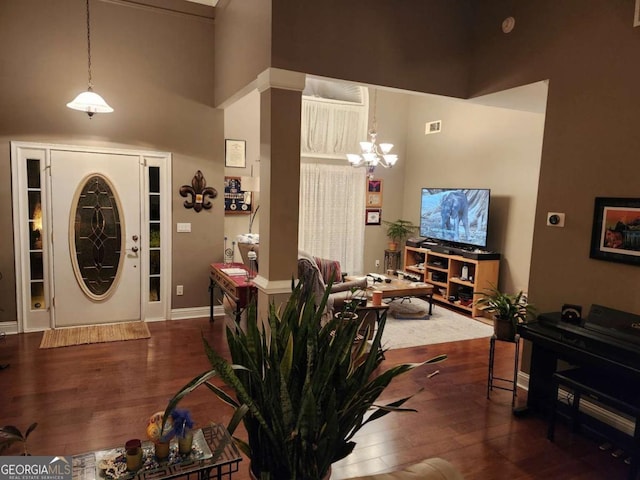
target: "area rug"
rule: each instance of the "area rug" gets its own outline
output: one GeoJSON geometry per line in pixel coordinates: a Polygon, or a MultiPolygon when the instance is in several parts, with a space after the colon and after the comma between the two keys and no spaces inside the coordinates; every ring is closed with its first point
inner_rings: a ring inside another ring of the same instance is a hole
{"type": "MultiPolygon", "coordinates": [[[[397,318],[392,314],[388,314],[382,341],[384,349],[393,349],[481,338],[489,338],[493,333],[493,327],[481,322],[442,307],[436,304],[430,317],[424,314],[419,318],[409,318],[408,314],[397,314],[403,318],[397,318]]],[[[412,299],[412,302],[420,302],[420,300],[412,299]]]]}
{"type": "Polygon", "coordinates": [[[150,332],[146,323],[141,321],[135,322],[116,323],[104,325],[73,327],[45,331],[40,346],[41,349],[87,344],[150,338],[150,332]]]}

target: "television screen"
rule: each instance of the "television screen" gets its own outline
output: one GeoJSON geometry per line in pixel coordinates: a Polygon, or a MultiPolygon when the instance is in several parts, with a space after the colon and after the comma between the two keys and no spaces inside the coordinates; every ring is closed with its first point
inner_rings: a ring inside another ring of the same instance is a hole
{"type": "Polygon", "coordinates": [[[490,189],[447,189],[423,188],[421,195],[420,228],[420,235],[431,240],[469,245],[484,248],[487,244],[487,235],[490,193],[490,189]]]}

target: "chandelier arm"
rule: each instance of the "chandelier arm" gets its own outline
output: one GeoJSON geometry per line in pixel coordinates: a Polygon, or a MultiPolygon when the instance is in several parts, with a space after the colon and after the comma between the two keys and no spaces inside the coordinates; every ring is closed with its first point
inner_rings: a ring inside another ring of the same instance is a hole
{"type": "Polygon", "coordinates": [[[88,90],[92,90],[92,83],[91,60],[91,54],[90,19],[90,11],[89,0],[86,0],[86,10],[87,16],[86,14],[87,24],[87,34],[88,68],[88,90]]]}
{"type": "Polygon", "coordinates": [[[371,178],[377,165],[387,169],[393,167],[397,161],[397,155],[389,155],[389,151],[393,148],[393,144],[383,143],[384,147],[380,147],[377,141],[377,89],[374,89],[373,110],[373,115],[371,128],[368,132],[368,142],[360,142],[361,151],[359,160],[355,161],[350,153],[346,156],[353,167],[366,167],[371,178]]]}

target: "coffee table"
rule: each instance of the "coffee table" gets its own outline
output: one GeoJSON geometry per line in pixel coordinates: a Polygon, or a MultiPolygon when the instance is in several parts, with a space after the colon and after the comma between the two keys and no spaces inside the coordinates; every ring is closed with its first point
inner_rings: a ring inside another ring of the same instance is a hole
{"type": "MultiPolygon", "coordinates": [[[[421,282],[417,282],[380,275],[383,280],[382,282],[374,282],[373,286],[367,288],[367,297],[374,290],[382,291],[382,297],[394,299],[396,298],[415,297],[428,299],[429,307],[428,315],[432,314],[434,286],[428,283],[421,282]],[[387,278],[391,282],[386,282],[387,278]]],[[[355,276],[347,276],[344,281],[355,280],[359,278],[355,276]]]]}
{"type": "MultiPolygon", "coordinates": [[[[231,437],[225,427],[219,424],[212,423],[201,428],[202,434],[210,453],[200,458],[193,458],[187,457],[182,461],[173,463],[169,462],[162,462],[157,468],[148,470],[142,469],[135,472],[128,472],[117,479],[121,480],[167,480],[180,477],[196,476],[198,480],[223,479],[231,479],[233,473],[238,472],[238,465],[242,458],[231,437]]],[[[105,450],[90,452],[72,456],[72,480],[88,480],[105,479],[98,468],[98,459],[116,452],[124,454],[123,446],[105,450]]],[[[152,449],[149,442],[143,442],[143,451],[152,449]]]]}

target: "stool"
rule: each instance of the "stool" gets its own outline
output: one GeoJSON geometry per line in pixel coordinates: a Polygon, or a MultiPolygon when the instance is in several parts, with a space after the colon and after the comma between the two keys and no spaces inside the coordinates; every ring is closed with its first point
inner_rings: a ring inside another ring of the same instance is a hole
{"type": "MultiPolygon", "coordinates": [[[[490,393],[494,388],[513,392],[512,393],[512,408],[515,404],[515,399],[517,395],[517,379],[519,364],[519,353],[520,335],[516,333],[513,342],[507,341],[510,343],[515,343],[515,354],[513,379],[507,379],[494,376],[495,345],[496,343],[497,337],[494,333],[490,340],[489,365],[488,372],[487,395],[488,400],[490,397],[490,393]],[[494,381],[501,381],[511,385],[509,387],[494,385],[494,381]]],[[[504,342],[508,340],[500,340],[504,342]]]]}
{"type": "Polygon", "coordinates": [[[628,480],[636,480],[639,469],[638,463],[640,451],[640,399],[638,391],[623,379],[611,375],[607,372],[597,372],[587,368],[576,368],[554,373],[552,377],[553,385],[553,399],[547,434],[547,438],[553,442],[555,431],[555,423],[557,414],[558,392],[561,385],[570,388],[573,392],[573,399],[570,417],[572,431],[576,430],[580,421],[580,414],[579,410],[581,398],[585,396],[593,398],[602,404],[610,406],[633,417],[635,421],[634,433],[630,443],[631,461],[628,480]]]}
{"type": "Polygon", "coordinates": [[[384,273],[388,270],[392,270],[396,271],[400,268],[400,264],[401,250],[392,250],[386,249],[384,257],[384,273]]]}

